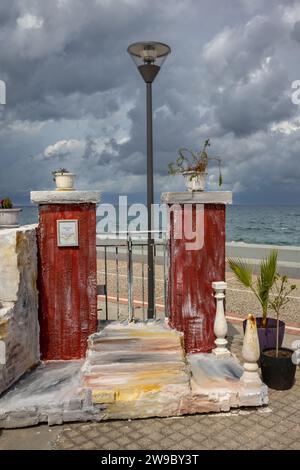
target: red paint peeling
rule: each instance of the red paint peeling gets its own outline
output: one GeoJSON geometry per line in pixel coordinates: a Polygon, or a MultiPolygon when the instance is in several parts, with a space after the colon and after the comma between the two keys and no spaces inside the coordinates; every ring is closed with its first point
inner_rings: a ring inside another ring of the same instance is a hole
{"type": "MultiPolygon", "coordinates": [[[[209,352],[215,347],[214,343],[215,337],[213,330],[216,309],[212,281],[224,281],[225,277],[225,204],[204,204],[204,247],[199,250],[186,251],[185,243],[191,241],[186,239],[174,240],[174,217],[171,212],[170,229],[170,245],[169,288],[169,321],[171,326],[184,333],[186,351],[190,353],[209,352]]],[[[195,208],[193,204],[193,221],[195,221],[195,208]]]]}
{"type": "Polygon", "coordinates": [[[80,358],[85,356],[88,336],[97,330],[97,290],[96,267],[96,219],[95,204],[91,203],[81,204],[55,204],[41,205],[39,209],[38,250],[39,276],[38,280],[39,292],[39,310],[41,358],[45,360],[63,360],[80,358]],[[79,247],[57,247],[57,226],[56,221],[59,219],[77,219],[79,232],[79,247]]]}

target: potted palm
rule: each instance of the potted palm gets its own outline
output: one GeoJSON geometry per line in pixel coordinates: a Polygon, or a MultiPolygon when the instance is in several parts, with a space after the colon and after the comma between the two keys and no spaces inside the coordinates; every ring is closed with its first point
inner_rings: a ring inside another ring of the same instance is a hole
{"type": "Polygon", "coordinates": [[[280,347],[280,340],[279,333],[280,321],[279,317],[281,313],[282,308],[288,304],[289,300],[289,296],[294,289],[296,289],[296,285],[289,285],[287,276],[282,276],[276,274],[275,282],[272,290],[273,294],[269,301],[270,308],[276,313],[276,344],[275,348],[269,348],[262,351],[261,358],[261,366],[262,376],[264,383],[273,389],[280,390],[287,390],[292,387],[295,379],[296,363],[293,362],[292,357],[294,353],[294,350],[288,348],[280,347]]]}
{"type": "MultiPolygon", "coordinates": [[[[240,258],[236,260],[231,258],[228,259],[229,266],[238,280],[242,284],[253,292],[260,304],[262,309],[262,316],[257,318],[257,326],[261,353],[264,349],[271,348],[275,348],[276,344],[276,329],[277,323],[275,318],[268,318],[268,309],[270,305],[270,297],[273,286],[276,280],[277,272],[277,260],[278,254],[277,250],[272,250],[267,258],[261,261],[256,281],[253,280],[253,267],[244,260],[240,259],[240,258]]],[[[285,329],[285,323],[279,319],[278,330],[278,342],[280,347],[282,345],[285,329]]],[[[244,331],[246,324],[246,320],[244,323],[244,331]]]]}
{"type": "Polygon", "coordinates": [[[180,149],[178,157],[175,164],[171,163],[168,166],[168,173],[171,175],[182,174],[185,179],[185,184],[188,191],[204,191],[207,177],[207,169],[209,161],[213,160],[217,161],[219,170],[219,186],[223,185],[222,184],[221,161],[220,157],[214,157],[208,156],[207,150],[210,145],[210,140],[206,139],[200,152],[195,152],[185,148],[180,149]],[[185,156],[189,153],[189,157],[185,156]]]}
{"type": "Polygon", "coordinates": [[[70,191],[74,189],[74,184],[76,176],[76,175],[64,168],[59,169],[52,172],[53,176],[53,180],[55,181],[56,185],[56,190],[59,191],[70,191]]]}
{"type": "Polygon", "coordinates": [[[7,197],[1,200],[0,201],[0,227],[3,228],[14,228],[19,226],[18,219],[19,215],[22,210],[23,209],[15,208],[13,206],[11,199],[7,197]]]}

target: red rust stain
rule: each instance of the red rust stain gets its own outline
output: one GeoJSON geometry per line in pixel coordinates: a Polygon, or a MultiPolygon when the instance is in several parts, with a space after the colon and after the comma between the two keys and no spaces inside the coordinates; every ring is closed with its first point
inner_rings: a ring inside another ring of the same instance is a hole
{"type": "Polygon", "coordinates": [[[39,207],[38,247],[38,256],[39,272],[38,279],[40,336],[41,358],[45,360],[63,360],[80,358],[85,356],[88,336],[97,330],[97,290],[96,267],[96,219],[95,204],[87,203],[83,204],[67,204],[61,205],[55,204],[43,205],[39,207]],[[57,226],[56,221],[59,219],[77,219],[79,230],[79,247],[57,247],[57,226]]]}
{"type": "Polygon", "coordinates": [[[256,326],[256,319],[253,314],[249,314],[248,317],[248,318],[251,328],[255,328],[256,326]]]}
{"type": "MultiPolygon", "coordinates": [[[[184,239],[178,240],[174,239],[174,216],[171,212],[170,231],[170,244],[169,289],[168,293],[169,303],[169,321],[171,326],[184,333],[185,348],[187,353],[209,352],[215,347],[214,322],[216,310],[212,281],[225,281],[225,204],[205,204],[204,215],[204,247],[199,250],[186,251],[185,243],[191,241],[184,239]]],[[[195,222],[195,206],[193,206],[193,219],[195,222]]]]}

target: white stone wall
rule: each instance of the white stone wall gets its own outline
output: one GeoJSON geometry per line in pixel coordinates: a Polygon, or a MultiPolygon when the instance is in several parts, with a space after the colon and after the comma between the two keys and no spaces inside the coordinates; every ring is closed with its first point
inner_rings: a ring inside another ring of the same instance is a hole
{"type": "Polygon", "coordinates": [[[37,250],[35,225],[28,225],[13,229],[0,229],[0,394],[29,369],[38,363],[40,354],[39,349],[38,299],[38,295],[36,283],[37,277],[37,250]]]}

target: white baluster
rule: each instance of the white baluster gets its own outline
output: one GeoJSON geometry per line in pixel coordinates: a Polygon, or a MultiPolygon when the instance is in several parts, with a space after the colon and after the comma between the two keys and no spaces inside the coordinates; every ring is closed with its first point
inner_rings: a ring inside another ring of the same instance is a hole
{"type": "Polygon", "coordinates": [[[242,375],[240,380],[243,385],[250,387],[255,387],[260,386],[262,382],[258,373],[258,366],[257,362],[260,356],[260,351],[259,344],[256,321],[255,317],[252,315],[248,315],[247,323],[244,338],[242,350],[242,354],[245,361],[244,364],[244,371],[242,375]]]}
{"type": "Polygon", "coordinates": [[[231,354],[227,347],[228,342],[226,338],[227,333],[228,329],[227,323],[224,311],[224,305],[225,291],[227,287],[227,283],[222,281],[214,282],[213,281],[212,286],[215,291],[216,305],[216,313],[214,325],[214,333],[216,337],[215,343],[216,347],[212,352],[219,358],[223,358],[230,357],[231,354]]]}

